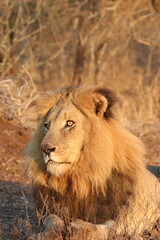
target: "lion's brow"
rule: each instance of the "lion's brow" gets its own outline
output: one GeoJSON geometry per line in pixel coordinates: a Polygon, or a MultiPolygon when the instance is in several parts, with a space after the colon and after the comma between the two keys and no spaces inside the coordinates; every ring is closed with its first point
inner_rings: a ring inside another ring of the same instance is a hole
{"type": "Polygon", "coordinates": [[[88,117],[86,113],[80,108],[79,107],[72,99],[71,102],[85,117],[88,117]]]}
{"type": "Polygon", "coordinates": [[[54,116],[54,121],[57,119],[62,109],[61,107],[56,113],[55,118],[54,116]]]}

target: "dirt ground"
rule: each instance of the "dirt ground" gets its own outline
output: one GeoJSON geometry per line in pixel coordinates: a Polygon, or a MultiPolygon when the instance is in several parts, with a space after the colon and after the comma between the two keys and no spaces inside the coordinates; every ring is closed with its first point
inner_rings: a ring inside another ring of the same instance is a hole
{"type": "Polygon", "coordinates": [[[32,195],[31,189],[24,175],[22,170],[24,150],[26,144],[29,138],[29,133],[26,129],[16,126],[9,122],[4,121],[0,117],[0,239],[2,240],[21,239],[25,239],[23,235],[23,228],[25,228],[24,232],[30,231],[29,221],[32,225],[36,223],[35,212],[32,195]]]}
{"type": "MultiPolygon", "coordinates": [[[[36,219],[36,212],[34,206],[31,189],[29,183],[26,178],[23,172],[23,161],[24,151],[26,144],[29,139],[30,135],[30,131],[26,129],[19,126],[15,125],[9,121],[6,121],[0,118],[0,240],[8,240],[27,239],[34,231],[34,229],[38,230],[37,226],[38,227],[36,219]]],[[[159,143],[150,141],[148,150],[147,155],[153,160],[146,162],[149,164],[153,164],[158,165],[160,153],[159,143]]],[[[147,141],[145,135],[143,140],[147,141]]],[[[153,134],[154,138],[155,138],[155,134],[153,134]]],[[[160,139],[158,137],[155,139],[160,139]]],[[[159,135],[158,130],[157,133],[159,135]]]]}

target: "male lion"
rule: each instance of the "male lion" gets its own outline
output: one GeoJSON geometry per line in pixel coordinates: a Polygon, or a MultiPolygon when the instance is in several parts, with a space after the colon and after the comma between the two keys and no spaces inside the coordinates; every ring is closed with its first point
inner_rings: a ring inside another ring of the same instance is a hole
{"type": "Polygon", "coordinates": [[[114,95],[110,90],[98,87],[73,87],[62,89],[44,94],[35,99],[31,104],[38,116],[38,126],[27,148],[26,171],[29,178],[32,182],[37,208],[43,211],[46,207],[48,212],[61,215],[60,211],[66,209],[71,219],[79,219],[93,223],[98,227],[107,226],[111,219],[117,223],[116,232],[120,233],[125,230],[128,234],[139,233],[145,229],[150,227],[160,215],[158,206],[160,199],[160,185],[158,179],[147,170],[143,162],[144,156],[144,149],[140,140],[121,126],[112,113],[112,108],[117,100],[114,95]]]}

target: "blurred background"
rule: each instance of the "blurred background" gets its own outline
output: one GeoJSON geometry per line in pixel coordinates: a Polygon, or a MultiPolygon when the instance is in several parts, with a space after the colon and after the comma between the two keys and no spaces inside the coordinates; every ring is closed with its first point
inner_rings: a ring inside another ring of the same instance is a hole
{"type": "Polygon", "coordinates": [[[7,120],[12,120],[21,125],[27,126],[28,122],[25,115],[26,109],[31,100],[41,91],[52,90],[56,88],[71,85],[98,85],[105,86],[113,90],[118,96],[120,100],[119,108],[117,116],[122,122],[127,127],[144,141],[147,147],[147,158],[151,160],[155,164],[160,164],[160,53],[160,4],[159,0],[136,0],[134,1],[126,0],[19,0],[0,0],[0,7],[0,115],[7,120]]]}

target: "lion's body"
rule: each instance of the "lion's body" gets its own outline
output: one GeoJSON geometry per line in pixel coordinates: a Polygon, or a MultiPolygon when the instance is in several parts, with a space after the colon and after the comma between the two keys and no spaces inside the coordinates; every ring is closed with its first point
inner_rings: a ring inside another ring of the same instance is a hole
{"type": "Polygon", "coordinates": [[[36,203],[38,209],[44,209],[44,201],[48,204],[48,212],[53,213],[60,214],[59,211],[65,212],[66,206],[70,217],[77,218],[94,223],[104,223],[111,219],[118,222],[117,232],[120,232],[127,228],[128,233],[139,232],[151,226],[158,217],[160,217],[158,206],[160,199],[160,184],[157,178],[150,173],[145,167],[143,160],[144,150],[141,141],[126,130],[115,120],[110,109],[115,101],[110,91],[102,89],[94,88],[85,89],[81,88],[72,88],[63,90],[44,96],[33,103],[37,111],[40,115],[39,125],[30,142],[27,149],[27,153],[26,170],[29,177],[32,181],[36,203]],[[52,145],[50,149],[50,157],[54,164],[50,165],[46,165],[43,157],[42,150],[47,152],[46,145],[52,145]],[[69,131],[67,126],[62,132],[62,123],[69,117],[76,118],[76,123],[69,131]],[[44,133],[43,125],[46,120],[50,123],[50,128],[44,133]]]}

